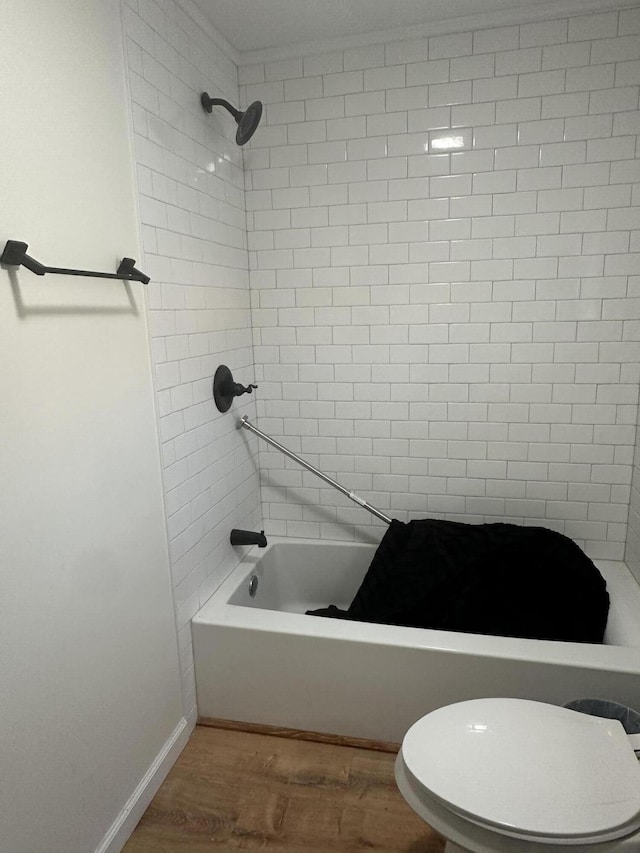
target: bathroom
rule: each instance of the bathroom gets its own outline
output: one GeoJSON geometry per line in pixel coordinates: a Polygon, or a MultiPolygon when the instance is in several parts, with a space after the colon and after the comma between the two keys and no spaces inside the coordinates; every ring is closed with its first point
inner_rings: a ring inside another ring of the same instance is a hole
{"type": "Polygon", "coordinates": [[[190,621],[243,557],[228,541],[231,528],[265,530],[268,537],[377,542],[385,525],[236,426],[241,415],[393,517],[534,523],[567,534],[594,560],[623,560],[640,579],[640,513],[635,458],[640,374],[638,175],[640,12],[636,2],[589,0],[543,3],[450,4],[434,21],[384,16],[381,3],[367,24],[330,3],[312,30],[298,31],[296,19],[269,23],[265,2],[252,7],[181,0],[66,1],[8,0],[0,23],[3,90],[3,240],[25,241],[33,258],[55,266],[111,270],[126,255],[151,279],[150,285],[48,276],[2,268],[0,319],[3,345],[2,499],[5,593],[2,598],[3,676],[3,807],[13,817],[0,828],[0,847],[12,853],[119,851],[187,740],[198,717],[190,621]],[[202,111],[202,90],[243,108],[256,99],[265,103],[262,123],[246,147],[235,145],[235,123],[224,110],[202,111]],[[223,414],[213,407],[210,382],[219,364],[228,364],[238,382],[260,386],[223,414]],[[431,153],[429,132],[448,128],[470,130],[472,143],[455,153],[431,153]]]}

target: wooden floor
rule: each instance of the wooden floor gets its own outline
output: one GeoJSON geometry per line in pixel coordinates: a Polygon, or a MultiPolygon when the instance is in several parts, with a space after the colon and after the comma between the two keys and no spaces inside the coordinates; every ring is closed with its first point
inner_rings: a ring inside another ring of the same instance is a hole
{"type": "Polygon", "coordinates": [[[395,755],[363,749],[198,726],[186,747],[126,845],[122,853],[202,853],[206,851],[265,851],[269,853],[350,853],[366,850],[375,853],[442,853],[445,842],[410,810],[395,787],[393,769],[395,755]]]}

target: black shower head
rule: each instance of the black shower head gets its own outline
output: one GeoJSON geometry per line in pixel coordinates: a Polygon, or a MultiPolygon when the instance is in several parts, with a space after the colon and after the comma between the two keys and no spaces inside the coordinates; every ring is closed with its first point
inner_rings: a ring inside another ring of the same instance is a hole
{"type": "Polygon", "coordinates": [[[253,135],[258,126],[262,116],[263,106],[260,101],[254,101],[245,111],[238,123],[238,127],[236,135],[236,143],[241,146],[245,144],[253,135]]]}
{"type": "Polygon", "coordinates": [[[257,128],[261,118],[263,107],[261,101],[255,101],[243,112],[236,109],[227,101],[223,99],[211,98],[205,91],[201,95],[201,101],[203,108],[211,114],[213,105],[218,105],[223,106],[226,110],[232,114],[238,126],[236,134],[236,143],[241,146],[248,142],[257,128]]]}

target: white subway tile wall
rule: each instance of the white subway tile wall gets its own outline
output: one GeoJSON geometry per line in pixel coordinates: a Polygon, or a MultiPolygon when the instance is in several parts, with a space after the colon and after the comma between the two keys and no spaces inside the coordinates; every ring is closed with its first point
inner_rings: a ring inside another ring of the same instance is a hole
{"type": "MultiPolygon", "coordinates": [[[[218,45],[213,30],[186,1],[123,0],[123,15],[132,105],[144,258],[139,264],[152,278],[148,291],[148,311],[160,433],[171,568],[180,647],[185,713],[193,722],[197,713],[189,620],[238,561],[240,555],[227,542],[232,527],[261,528],[261,515],[255,439],[235,429],[239,413],[255,414],[255,398],[237,398],[232,413],[220,414],[212,402],[212,378],[218,364],[226,363],[242,385],[254,380],[242,153],[235,143],[235,121],[222,107],[207,115],[199,102],[202,90],[238,105],[237,68],[218,45]]],[[[271,84],[281,91],[283,82],[271,84]]]]}
{"type": "MultiPolygon", "coordinates": [[[[640,368],[640,159],[640,9],[628,10],[357,48],[294,60],[240,66],[240,102],[265,101],[266,120],[244,153],[255,357],[260,383],[257,413],[261,428],[397,519],[444,517],[470,522],[503,521],[547,526],[574,538],[592,557],[622,559],[632,483],[640,368]],[[472,128],[472,151],[428,154],[429,130],[472,128]]],[[[297,536],[377,540],[385,527],[348,500],[276,452],[261,447],[262,495],[267,532],[297,536]]],[[[628,559],[640,561],[640,495],[633,489],[628,559]]]]}

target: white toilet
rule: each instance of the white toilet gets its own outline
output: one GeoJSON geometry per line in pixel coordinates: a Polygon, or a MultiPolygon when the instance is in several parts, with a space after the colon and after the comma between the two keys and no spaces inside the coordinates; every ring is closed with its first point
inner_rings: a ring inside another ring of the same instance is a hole
{"type": "Polygon", "coordinates": [[[447,839],[446,853],[559,853],[640,853],[640,763],[620,722],[587,715],[545,703],[516,699],[477,699],[440,708],[422,718],[408,730],[396,761],[396,779],[400,792],[416,813],[447,839]]]}

